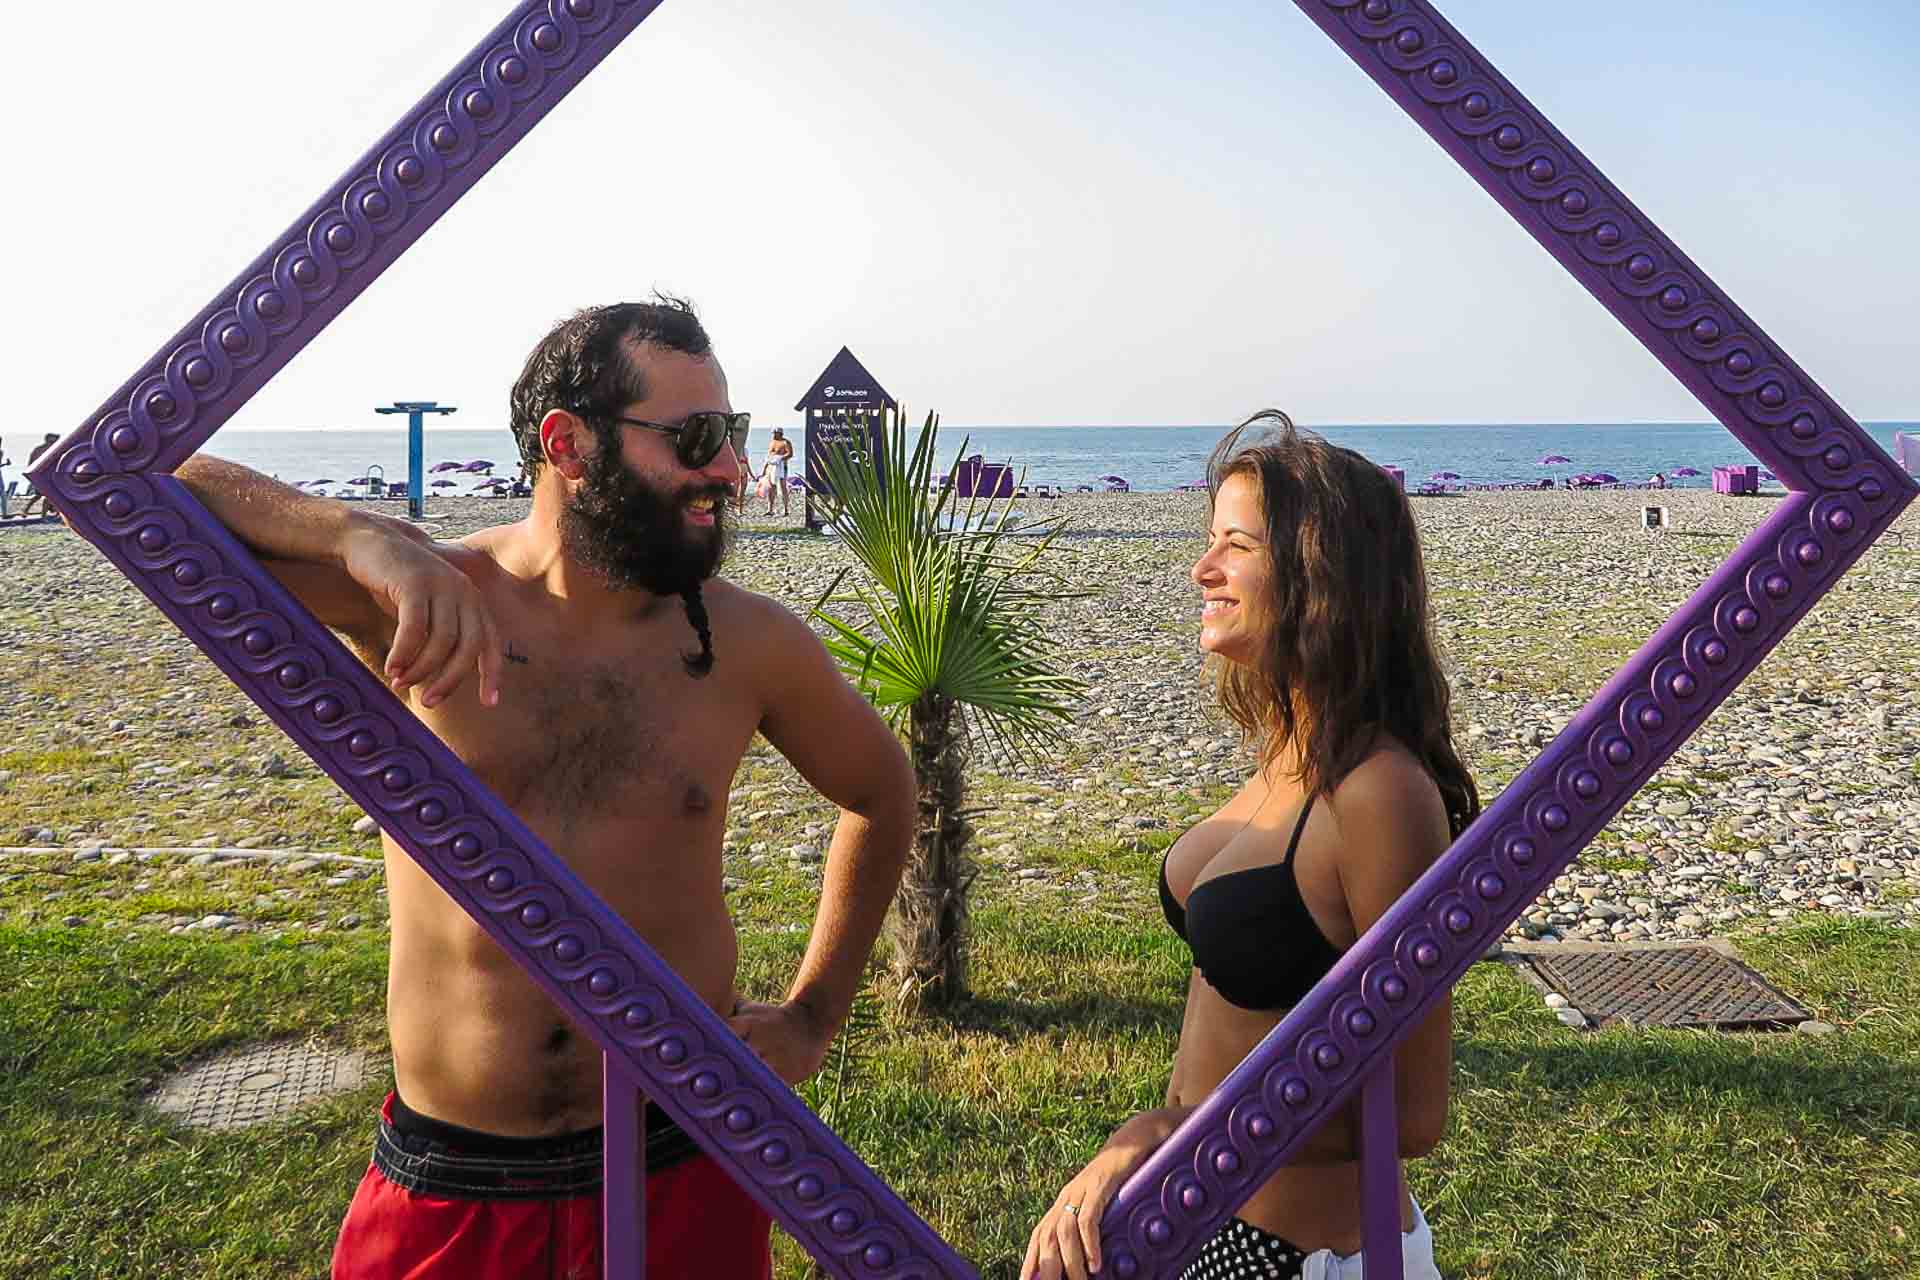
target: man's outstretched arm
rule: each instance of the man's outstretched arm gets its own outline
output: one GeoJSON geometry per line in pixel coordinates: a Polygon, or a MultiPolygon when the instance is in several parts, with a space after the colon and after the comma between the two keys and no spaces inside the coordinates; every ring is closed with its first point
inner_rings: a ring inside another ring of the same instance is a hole
{"type": "Polygon", "coordinates": [[[430,707],[450,694],[467,673],[478,668],[482,703],[497,704],[501,648],[480,593],[453,558],[478,553],[439,545],[408,523],[305,493],[232,462],[197,454],[175,470],[175,477],[224,525],[262,558],[267,568],[324,624],[346,634],[364,652],[384,661],[384,675],[397,694],[422,685],[421,704],[430,707]]]}
{"type": "Polygon", "coordinates": [[[755,645],[756,678],[769,697],[761,731],[816,790],[842,810],[826,859],[821,896],[808,945],[783,1005],[748,1005],[732,1021],[733,1028],[784,1078],[795,1084],[817,1070],[834,1035],[844,1023],[901,877],[915,829],[914,777],[898,738],[861,695],[839,673],[821,642],[796,616],[771,602],[755,601],[772,614],[755,645]]]}

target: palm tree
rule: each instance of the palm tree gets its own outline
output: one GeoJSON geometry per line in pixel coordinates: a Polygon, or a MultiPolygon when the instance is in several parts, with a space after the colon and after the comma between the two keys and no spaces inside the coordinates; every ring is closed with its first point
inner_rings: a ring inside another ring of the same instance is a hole
{"type": "Polygon", "coordinates": [[[1054,666],[1056,644],[1041,627],[1042,603],[1076,594],[1040,565],[1064,521],[1012,524],[1012,499],[955,502],[951,484],[931,493],[938,417],[930,414],[909,453],[902,412],[894,414],[879,457],[836,443],[822,459],[832,489],[826,521],[845,540],[861,573],[843,570],[813,609],[831,631],[826,644],[844,672],[906,738],[917,783],[917,836],[889,924],[897,997],[907,1006],[949,1007],[967,996],[967,897],[973,878],[965,774],[975,731],[1011,755],[1030,759],[1063,738],[1084,685],[1054,666]],[[850,611],[846,617],[826,611],[830,602],[850,611]]]}

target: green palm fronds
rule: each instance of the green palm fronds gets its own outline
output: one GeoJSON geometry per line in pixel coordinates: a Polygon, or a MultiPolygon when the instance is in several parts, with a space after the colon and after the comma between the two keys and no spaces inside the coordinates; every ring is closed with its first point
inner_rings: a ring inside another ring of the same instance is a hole
{"type": "Polygon", "coordinates": [[[857,456],[843,444],[830,448],[822,461],[833,491],[826,522],[843,538],[863,573],[842,573],[813,610],[831,631],[826,644],[848,675],[897,728],[910,707],[926,694],[940,694],[967,709],[967,718],[1003,749],[1030,757],[1062,736],[1085,685],[1055,667],[1056,646],[1042,626],[1041,609],[1047,603],[1076,594],[1043,564],[1064,521],[1014,522],[1013,498],[957,501],[951,487],[931,494],[938,419],[930,413],[910,451],[906,445],[904,415],[895,416],[879,458],[857,456]],[[827,611],[837,603],[848,615],[827,611]]]}

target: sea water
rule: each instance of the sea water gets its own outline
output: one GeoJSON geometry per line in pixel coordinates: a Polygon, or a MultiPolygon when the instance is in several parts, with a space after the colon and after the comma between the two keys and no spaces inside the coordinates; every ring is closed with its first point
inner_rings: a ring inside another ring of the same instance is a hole
{"type": "MultiPolygon", "coordinates": [[[[1381,464],[1402,467],[1410,488],[1444,471],[1458,474],[1461,483],[1525,483],[1589,472],[1607,472],[1628,483],[1639,483],[1659,471],[1678,487],[1709,485],[1712,467],[1759,461],[1718,424],[1482,425],[1324,425],[1310,429],[1381,464]],[[1671,480],[1673,469],[1691,466],[1703,475],[1671,480]],[[1571,459],[1565,465],[1540,465],[1539,459],[1556,453],[1571,459]]],[[[944,471],[964,449],[991,462],[1010,462],[1029,484],[1105,489],[1107,476],[1120,476],[1135,490],[1162,491],[1203,480],[1208,457],[1227,429],[1223,426],[1133,426],[969,427],[943,423],[938,436],[939,464],[944,471]]],[[[289,481],[329,480],[336,485],[379,467],[388,481],[402,481],[407,475],[406,430],[308,429],[281,431],[232,428],[219,433],[205,449],[289,481]]],[[[502,429],[427,429],[424,434],[425,465],[491,461],[494,475],[512,478],[520,461],[510,433],[502,429]]],[[[426,477],[447,482],[428,492],[467,493],[485,473],[447,471],[426,477]]],[[[1869,435],[1890,452],[1894,431],[1920,432],[1920,423],[1890,422],[1867,424],[1869,435]]],[[[772,430],[756,426],[749,439],[749,460],[757,468],[764,460],[772,430]]],[[[804,448],[804,430],[796,426],[785,431],[798,450],[804,448]]]]}

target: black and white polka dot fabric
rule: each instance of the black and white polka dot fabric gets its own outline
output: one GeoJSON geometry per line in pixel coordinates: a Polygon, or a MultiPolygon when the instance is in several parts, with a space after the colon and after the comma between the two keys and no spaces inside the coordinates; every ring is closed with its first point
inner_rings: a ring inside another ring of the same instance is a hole
{"type": "Polygon", "coordinates": [[[1235,1217],[1206,1243],[1199,1255],[1181,1274],[1180,1280],[1298,1280],[1307,1254],[1286,1240],[1235,1217]]]}

